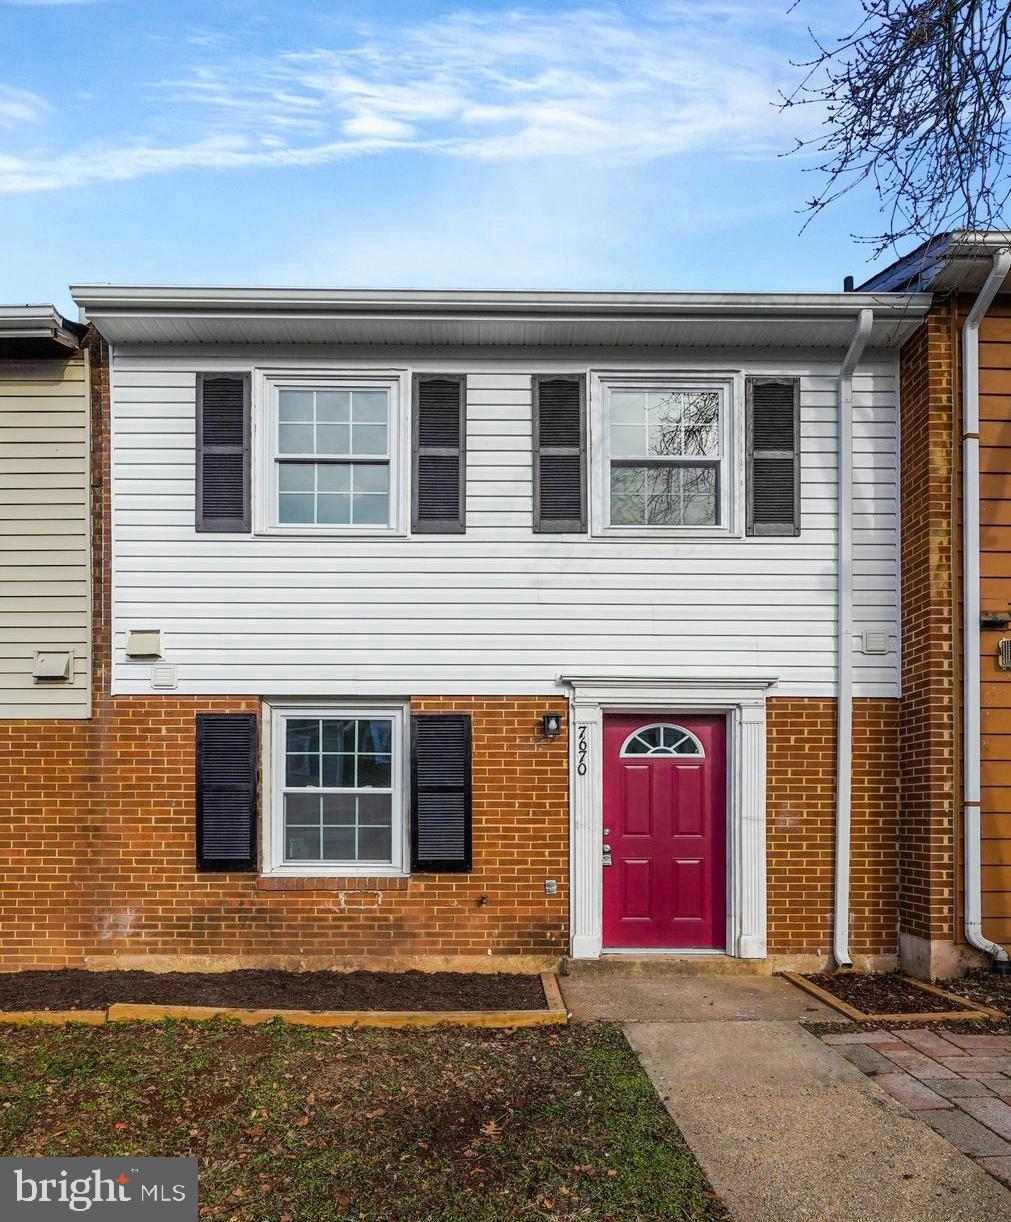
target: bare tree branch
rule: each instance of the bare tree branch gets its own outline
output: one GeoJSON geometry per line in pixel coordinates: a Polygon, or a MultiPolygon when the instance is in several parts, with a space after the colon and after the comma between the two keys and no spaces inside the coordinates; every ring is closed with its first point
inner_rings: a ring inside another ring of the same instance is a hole
{"type": "Polygon", "coordinates": [[[909,237],[926,239],[949,229],[1005,229],[1011,186],[1008,169],[1008,103],[1011,92],[1011,4],[1006,0],[862,0],[860,23],[831,45],[812,37],[816,54],[802,65],[804,76],[794,92],[782,95],[781,109],[814,104],[825,111],[819,134],[798,143],[793,152],[815,156],[822,188],[804,205],[809,220],[862,183],[869,183],[877,193],[888,219],[883,232],[855,236],[874,245],[876,254],[909,237]]]}

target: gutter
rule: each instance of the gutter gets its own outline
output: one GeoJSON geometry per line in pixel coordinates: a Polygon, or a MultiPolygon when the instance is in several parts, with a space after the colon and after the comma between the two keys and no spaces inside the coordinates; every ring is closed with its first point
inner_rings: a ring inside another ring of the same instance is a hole
{"type": "Polygon", "coordinates": [[[839,508],[837,581],[838,623],[837,658],[837,741],[833,953],[837,968],[852,967],[849,951],[853,692],[852,658],[853,654],[853,566],[852,543],[853,487],[853,373],[862,355],[873,326],[873,309],[864,308],[859,311],[854,332],[838,373],[839,438],[838,449],[838,486],[839,508]]]}
{"type": "Polygon", "coordinates": [[[10,307],[0,306],[0,340],[12,340],[49,341],[76,350],[85,331],[85,327],[64,319],[53,306],[36,306],[10,307]]]}
{"type": "Polygon", "coordinates": [[[879,317],[901,320],[925,315],[931,301],[931,294],[871,293],[595,292],[452,290],[397,290],[117,285],[71,285],[71,296],[88,316],[141,316],[186,315],[347,317],[504,318],[540,319],[557,318],[598,318],[605,320],[717,317],[729,320],[771,317],[839,320],[852,316],[853,309],[873,308],[879,317]]]}
{"type": "Polygon", "coordinates": [[[1008,953],[1003,947],[985,937],[982,930],[981,873],[981,739],[980,582],[980,469],[979,446],[979,325],[1011,270],[1011,250],[1006,248],[994,253],[992,268],[962,328],[962,362],[963,420],[962,445],[963,479],[963,697],[964,739],[963,785],[965,934],[968,944],[992,957],[994,971],[1011,973],[1008,953]]]}

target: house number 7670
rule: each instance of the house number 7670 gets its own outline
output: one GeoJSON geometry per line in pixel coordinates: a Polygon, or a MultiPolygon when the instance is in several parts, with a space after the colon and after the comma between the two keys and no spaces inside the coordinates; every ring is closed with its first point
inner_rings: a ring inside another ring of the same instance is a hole
{"type": "Polygon", "coordinates": [[[588,741],[588,727],[584,725],[578,726],[577,745],[577,775],[581,777],[586,775],[587,771],[588,741]]]}

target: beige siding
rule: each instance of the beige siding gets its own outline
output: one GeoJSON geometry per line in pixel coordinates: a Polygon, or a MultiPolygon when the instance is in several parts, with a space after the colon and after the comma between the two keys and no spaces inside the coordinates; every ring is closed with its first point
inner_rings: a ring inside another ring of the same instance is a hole
{"type": "Polygon", "coordinates": [[[90,634],[88,391],[86,363],[82,357],[68,361],[0,362],[0,718],[81,718],[89,716],[90,634]],[[35,651],[69,649],[74,653],[74,678],[70,684],[37,684],[31,676],[35,651]]]}

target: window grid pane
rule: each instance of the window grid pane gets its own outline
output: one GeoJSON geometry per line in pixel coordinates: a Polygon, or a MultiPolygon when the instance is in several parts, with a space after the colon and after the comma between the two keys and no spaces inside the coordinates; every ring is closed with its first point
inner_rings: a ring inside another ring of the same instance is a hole
{"type": "Polygon", "coordinates": [[[389,525],[389,466],[385,463],[326,462],[322,463],[280,461],[278,465],[278,522],[283,525],[299,524],[318,525],[389,525]]]}
{"type": "Polygon", "coordinates": [[[388,528],[390,524],[390,392],[386,389],[284,389],[278,389],[277,449],[276,454],[278,477],[277,523],[283,526],[295,525],[388,528]]]}
{"type": "Polygon", "coordinates": [[[608,397],[610,450],[610,524],[615,526],[708,527],[720,525],[721,391],[707,388],[671,388],[652,390],[611,390],[608,397]]]}
{"type": "Polygon", "coordinates": [[[718,469],[716,464],[698,465],[680,463],[626,466],[612,464],[610,492],[612,525],[650,526],[711,526],[719,524],[718,469]]]}
{"type": "Polygon", "coordinates": [[[356,457],[389,457],[389,392],[385,390],[300,390],[280,389],[278,393],[278,450],[279,454],[350,459],[356,457]]]}
{"type": "Polygon", "coordinates": [[[721,396],[719,391],[702,389],[673,389],[660,391],[611,391],[609,398],[609,424],[612,457],[721,458],[720,429],[721,396]]]}
{"type": "Polygon", "coordinates": [[[284,861],[391,865],[393,858],[393,816],[392,721],[384,718],[289,718],[285,722],[284,843],[284,861]]]}

